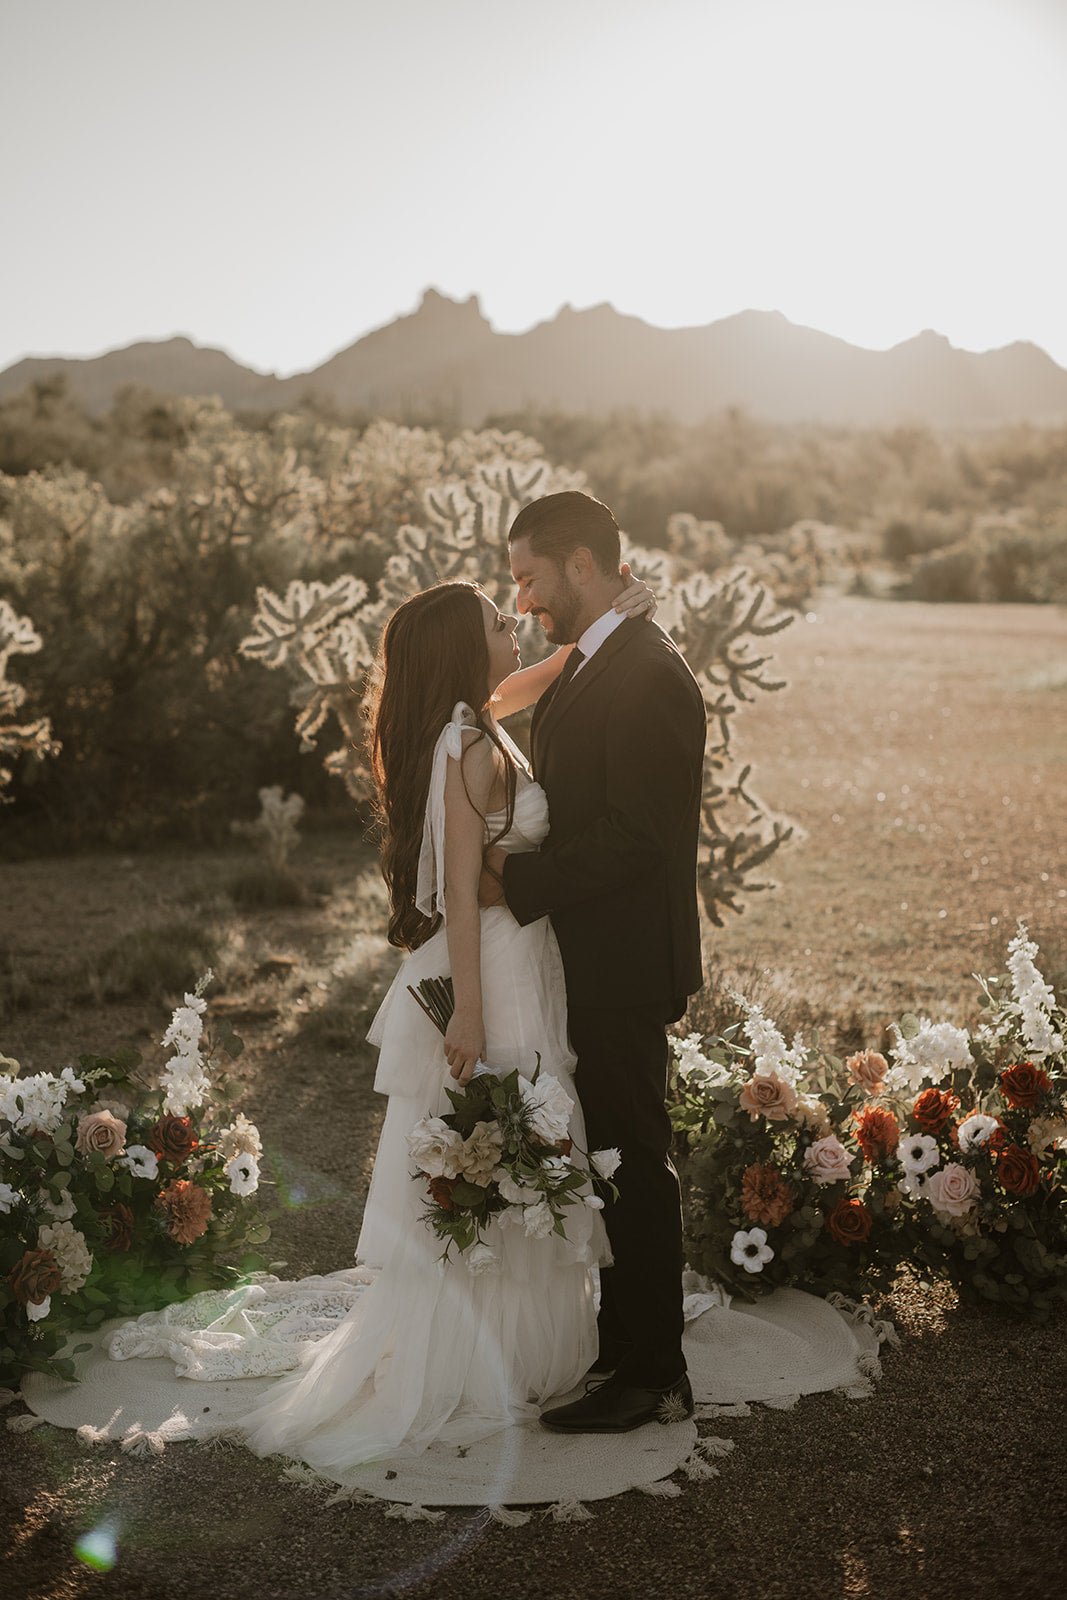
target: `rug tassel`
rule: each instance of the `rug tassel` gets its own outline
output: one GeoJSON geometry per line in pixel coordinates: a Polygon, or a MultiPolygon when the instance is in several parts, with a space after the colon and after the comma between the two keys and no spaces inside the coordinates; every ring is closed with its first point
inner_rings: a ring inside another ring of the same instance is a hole
{"type": "Polygon", "coordinates": [[[545,1514],[553,1521],[559,1523],[593,1520],[594,1513],[582,1502],[577,1500],[570,1500],[555,1503],[548,1506],[545,1514]]]}
{"type": "Polygon", "coordinates": [[[487,1508],[490,1521],[509,1527],[523,1526],[529,1523],[531,1519],[531,1513],[501,1505],[492,1505],[487,1508]]]}
{"type": "Polygon", "coordinates": [[[870,1383],[864,1382],[837,1388],[834,1392],[843,1397],[855,1400],[866,1399],[873,1396],[874,1391],[870,1383]]]}
{"type": "Polygon", "coordinates": [[[0,1387],[0,1409],[12,1404],[17,1398],[20,1398],[19,1392],[8,1387],[0,1387]]]}
{"type": "Polygon", "coordinates": [[[883,1374],[882,1363],[876,1354],[867,1354],[860,1357],[857,1364],[859,1372],[866,1377],[873,1379],[880,1379],[883,1374]]]}
{"type": "Polygon", "coordinates": [[[747,1402],[741,1401],[730,1403],[704,1403],[697,1406],[694,1412],[694,1420],[698,1422],[722,1418],[744,1418],[751,1415],[751,1407],[747,1402]]]}
{"type": "Polygon", "coordinates": [[[683,1464],[683,1469],[690,1481],[702,1481],[709,1480],[720,1475],[719,1469],[710,1462],[706,1460],[694,1450],[683,1464]]]}
{"type": "Polygon", "coordinates": [[[325,1486],[333,1487],[332,1481],[322,1477],[305,1464],[300,1462],[294,1462],[283,1469],[277,1481],[291,1483],[305,1491],[316,1491],[325,1486]]]}
{"type": "Polygon", "coordinates": [[[796,1407],[799,1399],[799,1395],[788,1395],[765,1399],[761,1403],[768,1408],[780,1410],[790,1410],[796,1407]]]}
{"type": "Polygon", "coordinates": [[[680,1485],[669,1479],[664,1479],[656,1482],[631,1486],[645,1494],[654,1497],[679,1497],[683,1492],[680,1485]]]}
{"type": "Polygon", "coordinates": [[[107,1441],[110,1437],[108,1426],[104,1425],[99,1427],[89,1424],[85,1424],[78,1427],[76,1434],[77,1438],[86,1446],[93,1446],[107,1441]]]}
{"type": "Polygon", "coordinates": [[[27,1412],[7,1419],[6,1425],[9,1431],[19,1433],[28,1432],[44,1423],[46,1419],[31,1412],[27,1412]]]}
{"type": "Polygon", "coordinates": [[[445,1513],[439,1510],[431,1510],[419,1504],[408,1505],[397,1503],[393,1503],[388,1506],[385,1513],[386,1518],[414,1522],[428,1522],[435,1523],[443,1520],[445,1513]]]}
{"type": "Polygon", "coordinates": [[[165,1452],[165,1441],[162,1433],[145,1430],[133,1425],[124,1436],[121,1442],[121,1450],[138,1457],[152,1454],[159,1456],[165,1452]]]}
{"type": "Polygon", "coordinates": [[[707,1458],[720,1458],[729,1455],[735,1448],[735,1441],[728,1439],[714,1436],[698,1439],[695,1449],[707,1458]]]}
{"type": "Polygon", "coordinates": [[[350,1504],[365,1503],[375,1498],[366,1491],[358,1486],[353,1486],[339,1489],[328,1497],[324,1503],[325,1507],[330,1507],[342,1504],[350,1504]]]}

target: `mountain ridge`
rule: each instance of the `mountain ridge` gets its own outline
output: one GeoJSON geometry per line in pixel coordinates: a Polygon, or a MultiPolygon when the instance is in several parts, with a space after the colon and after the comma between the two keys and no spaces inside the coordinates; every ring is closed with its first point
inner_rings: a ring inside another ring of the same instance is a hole
{"type": "Polygon", "coordinates": [[[546,408],[599,415],[621,407],[670,412],[686,423],[734,406],[770,421],[877,427],[912,422],[944,427],[986,427],[1028,422],[1046,425],[1067,422],[1067,372],[1032,341],[1019,340],[983,353],[960,350],[934,329],[924,329],[882,352],[791,321],[781,311],[747,308],[707,324],[665,330],[603,302],[580,310],[569,304],[522,333],[498,333],[484,315],[478,295],[455,300],[431,286],[414,309],[362,335],[316,366],[283,378],[253,370],[218,348],[200,345],[185,335],[133,342],[95,357],[26,357],[0,372],[0,399],[59,372],[93,412],[107,409],[119,388],[131,382],[167,394],[216,394],[232,409],[267,410],[292,406],[311,393],[341,408],[408,414],[448,413],[460,425],[480,425],[490,414],[546,408]]]}

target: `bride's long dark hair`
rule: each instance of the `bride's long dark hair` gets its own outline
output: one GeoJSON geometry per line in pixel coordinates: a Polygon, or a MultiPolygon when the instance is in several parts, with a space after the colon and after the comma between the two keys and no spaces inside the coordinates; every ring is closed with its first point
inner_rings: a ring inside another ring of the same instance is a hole
{"type": "Polygon", "coordinates": [[[473,707],[481,727],[503,756],[506,790],[506,822],[494,837],[501,838],[513,823],[516,787],[516,764],[494,730],[487,714],[489,659],[479,585],[463,580],[443,582],[400,604],[383,630],[375,671],[365,703],[372,770],[382,831],[381,863],[392,906],[387,938],[392,945],[411,950],[423,944],[440,926],[440,917],[426,917],[415,905],[418,868],[434,747],[459,700],[473,707]]]}

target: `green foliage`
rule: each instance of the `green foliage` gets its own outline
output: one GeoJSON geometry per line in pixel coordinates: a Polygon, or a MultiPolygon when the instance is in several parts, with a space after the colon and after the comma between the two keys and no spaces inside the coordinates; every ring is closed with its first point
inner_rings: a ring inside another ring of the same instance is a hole
{"type": "Polygon", "coordinates": [[[196,920],[171,920],[159,925],[130,929],[102,951],[90,953],[86,958],[83,979],[86,994],[95,1001],[141,999],[160,994],[171,995],[182,992],[190,971],[207,966],[216,958],[220,939],[213,929],[196,920]]]}

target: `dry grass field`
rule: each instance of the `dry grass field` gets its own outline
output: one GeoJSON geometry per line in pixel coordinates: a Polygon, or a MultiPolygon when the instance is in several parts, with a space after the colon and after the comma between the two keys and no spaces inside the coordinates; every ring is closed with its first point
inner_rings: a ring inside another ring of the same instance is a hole
{"type": "MultiPolygon", "coordinates": [[[[721,1476],[669,1502],[633,1495],[600,1505],[591,1524],[500,1529],[456,1511],[439,1526],[387,1523],[375,1509],[324,1510],[251,1455],[173,1446],[157,1461],[80,1448],[70,1433],[5,1434],[0,1489],[10,1542],[0,1562],[0,1589],[28,1600],[78,1600],[90,1594],[223,1600],[248,1595],[585,1596],[945,1596],[1051,1596],[1065,1555],[1059,1491],[1064,1465],[1057,1409],[1064,1379],[1062,1327],[1029,1328],[903,1281],[886,1308],[906,1335],[872,1401],[810,1396],[794,1413],[763,1412],[726,1428],[738,1443],[721,1476]],[[85,1569],[71,1551],[78,1534],[111,1513],[120,1517],[119,1565],[107,1576],[85,1569]]],[[[712,993],[694,1008],[694,1019],[714,1015],[714,986],[742,980],[791,1009],[876,1038],[885,1021],[910,1008],[965,1021],[973,1005],[972,970],[997,970],[1018,915],[1060,966],[1067,941],[1067,617],[1051,608],[927,606],[834,597],[773,642],[788,688],[745,713],[742,736],[759,792],[804,832],[772,865],[778,885],[709,938],[712,993]]],[[[350,1265],[381,1113],[364,1032],[396,959],[380,937],[385,904],[373,854],[355,833],[309,834],[294,861],[310,896],[304,904],[242,910],[234,884],[249,858],[236,849],[36,858],[0,866],[0,1048],[29,1070],[58,1069],[81,1052],[135,1042],[152,1065],[173,997],[210,961],[221,979],[215,1000],[248,1044],[237,1066],[246,1112],[259,1124],[284,1215],[267,1250],[292,1275],[350,1265]]]]}

